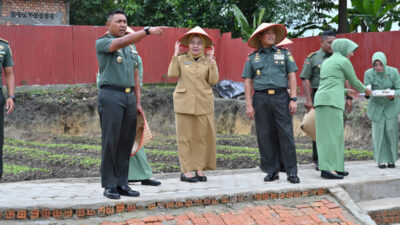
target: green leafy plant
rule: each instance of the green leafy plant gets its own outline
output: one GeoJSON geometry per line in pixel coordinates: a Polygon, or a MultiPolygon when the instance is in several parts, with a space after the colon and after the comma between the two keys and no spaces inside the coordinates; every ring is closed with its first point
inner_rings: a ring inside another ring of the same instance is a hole
{"type": "Polygon", "coordinates": [[[253,22],[251,27],[246,18],[242,12],[236,4],[232,5],[232,6],[236,22],[235,24],[236,28],[241,30],[242,37],[243,41],[247,41],[250,37],[251,35],[262,22],[265,12],[265,8],[261,7],[257,16],[257,12],[253,14],[253,22]]]}

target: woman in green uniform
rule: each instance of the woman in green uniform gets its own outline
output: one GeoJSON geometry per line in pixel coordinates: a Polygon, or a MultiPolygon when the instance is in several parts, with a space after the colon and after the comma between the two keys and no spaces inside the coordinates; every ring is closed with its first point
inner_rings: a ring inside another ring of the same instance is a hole
{"type": "Polygon", "coordinates": [[[368,97],[372,91],[365,88],[361,81],[358,80],[353,67],[349,59],[358,47],[358,45],[352,41],[347,39],[336,39],[332,44],[333,55],[324,62],[321,67],[320,78],[320,85],[318,91],[316,92],[314,105],[316,116],[316,134],[318,155],[319,157],[318,162],[322,177],[329,179],[341,179],[349,173],[344,170],[344,137],[343,114],[345,103],[345,98],[346,94],[357,97],[356,92],[350,89],[345,89],[344,85],[347,79],[352,86],[360,92],[365,92],[368,97]]]}
{"type": "Polygon", "coordinates": [[[367,114],[372,122],[372,136],[374,151],[374,159],[378,164],[378,168],[386,168],[386,163],[389,168],[395,168],[395,162],[398,158],[398,142],[399,130],[398,122],[399,106],[400,102],[398,98],[394,97],[400,95],[400,76],[397,69],[389,66],[387,66],[387,60],[385,54],[382,52],[375,52],[372,58],[372,62],[373,68],[368,69],[365,73],[364,80],[365,85],[371,85],[372,90],[381,90],[390,89],[395,90],[394,95],[388,96],[372,96],[369,98],[369,102],[367,114]]]}
{"type": "MultiPolygon", "coordinates": [[[[159,180],[151,179],[153,176],[152,169],[148,161],[147,160],[146,154],[144,149],[142,146],[136,153],[136,154],[130,157],[129,166],[128,177],[128,181],[131,182],[138,182],[140,181],[142,185],[158,186],[162,183],[159,180]]],[[[141,57],[138,54],[138,69],[140,80],[140,84],[142,87],[143,79],[143,66],[141,57]]]]}

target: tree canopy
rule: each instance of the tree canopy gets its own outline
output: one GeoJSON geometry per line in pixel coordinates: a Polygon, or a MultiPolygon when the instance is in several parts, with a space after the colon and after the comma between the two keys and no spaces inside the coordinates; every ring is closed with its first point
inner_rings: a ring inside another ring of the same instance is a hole
{"type": "Polygon", "coordinates": [[[339,23],[339,16],[331,16],[332,10],[341,8],[332,0],[312,0],[308,1],[294,0],[288,0],[283,3],[275,0],[254,0],[250,1],[240,0],[167,0],[163,1],[153,0],[94,0],[90,1],[78,0],[70,0],[70,23],[77,25],[104,25],[106,21],[106,16],[109,11],[120,8],[126,12],[129,25],[134,26],[145,26],[149,25],[158,26],[189,27],[199,26],[210,28],[217,28],[224,32],[232,32],[233,37],[243,36],[243,23],[235,18],[235,12],[239,10],[250,27],[259,21],[284,24],[290,30],[288,37],[299,37],[309,30],[320,29],[332,29],[333,25],[338,24],[340,29],[344,22],[349,28],[344,28],[348,33],[360,27],[362,32],[386,30],[396,21],[400,21],[399,0],[352,0],[352,8],[339,12],[345,13],[343,23],[339,23]]]}

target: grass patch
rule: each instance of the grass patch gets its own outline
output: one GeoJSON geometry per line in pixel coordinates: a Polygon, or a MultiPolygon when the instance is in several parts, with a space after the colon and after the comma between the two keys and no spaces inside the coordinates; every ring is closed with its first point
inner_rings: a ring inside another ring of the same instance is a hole
{"type": "Polygon", "coordinates": [[[163,163],[150,163],[151,167],[152,167],[153,171],[164,171],[168,169],[175,171],[179,171],[180,170],[180,166],[178,161],[176,162],[179,164],[163,163]]]}
{"type": "Polygon", "coordinates": [[[100,166],[100,161],[102,160],[88,157],[76,156],[61,154],[54,154],[50,152],[33,148],[22,147],[18,147],[14,146],[4,145],[4,153],[11,155],[23,155],[24,157],[28,157],[34,159],[44,161],[48,163],[52,162],[55,163],[64,163],[70,165],[81,165],[87,167],[100,166]]]}
{"type": "Polygon", "coordinates": [[[60,143],[56,144],[50,143],[30,142],[24,141],[25,140],[9,139],[5,139],[5,144],[12,145],[14,146],[21,145],[33,147],[37,147],[54,148],[65,148],[77,150],[94,150],[99,151],[101,150],[101,146],[97,145],[76,144],[72,144],[60,143]]]}
{"type": "Polygon", "coordinates": [[[28,172],[38,171],[48,173],[52,172],[51,171],[47,169],[39,168],[32,168],[30,167],[13,164],[9,164],[5,163],[3,168],[5,174],[16,175],[19,173],[28,172]]]}
{"type": "Polygon", "coordinates": [[[351,150],[345,150],[345,157],[353,158],[359,160],[372,159],[374,154],[373,151],[369,150],[349,149],[351,150]]]}

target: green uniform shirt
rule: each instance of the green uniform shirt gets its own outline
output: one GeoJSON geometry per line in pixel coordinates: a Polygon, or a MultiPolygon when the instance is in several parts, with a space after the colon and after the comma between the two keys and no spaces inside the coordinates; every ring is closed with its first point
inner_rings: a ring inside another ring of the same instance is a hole
{"type": "Polygon", "coordinates": [[[14,62],[13,62],[11,50],[9,46],[8,41],[5,40],[0,38],[0,87],[2,87],[2,78],[1,80],[3,68],[8,67],[14,66],[14,62]]]}
{"type": "Polygon", "coordinates": [[[332,106],[342,110],[345,108],[345,94],[347,94],[347,90],[344,86],[346,80],[348,80],[353,87],[360,92],[365,92],[365,87],[358,79],[351,62],[346,56],[351,52],[355,51],[358,47],[358,45],[349,39],[337,39],[332,43],[333,55],[326,60],[325,60],[321,68],[320,80],[320,84],[315,96],[314,107],[323,106],[332,106]]]}
{"type": "Polygon", "coordinates": [[[331,54],[329,54],[325,53],[322,49],[317,50],[319,51],[310,54],[306,59],[304,63],[300,77],[300,78],[304,80],[305,79],[310,80],[312,89],[316,89],[319,87],[320,75],[320,71],[322,64],[325,60],[331,56],[331,54]]]}
{"type": "Polygon", "coordinates": [[[297,66],[289,50],[273,46],[270,48],[261,48],[250,54],[246,63],[242,74],[242,78],[246,78],[253,79],[253,84],[254,90],[260,90],[280,88],[288,88],[288,75],[289,73],[297,71],[297,66]]]}
{"type": "Polygon", "coordinates": [[[395,90],[395,95],[396,97],[392,100],[384,96],[370,96],[367,114],[372,121],[379,122],[383,115],[387,119],[397,118],[399,111],[399,104],[400,102],[398,96],[400,96],[400,77],[399,73],[397,69],[393,67],[387,66],[387,60],[385,55],[381,52],[377,52],[373,55],[373,59],[372,63],[377,60],[381,61],[384,66],[384,71],[380,73],[376,72],[373,68],[368,69],[365,73],[364,78],[364,85],[371,85],[372,90],[381,90],[390,89],[395,90]]]}
{"type": "Polygon", "coordinates": [[[117,38],[109,34],[99,38],[96,42],[96,50],[99,67],[100,77],[99,84],[100,88],[103,85],[112,85],[125,88],[130,87],[134,87],[134,70],[138,65],[138,61],[137,52],[135,46],[133,45],[125,47],[113,52],[109,52],[109,48],[112,40],[117,38]]]}

